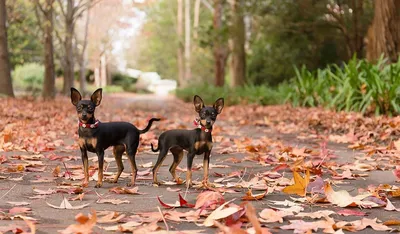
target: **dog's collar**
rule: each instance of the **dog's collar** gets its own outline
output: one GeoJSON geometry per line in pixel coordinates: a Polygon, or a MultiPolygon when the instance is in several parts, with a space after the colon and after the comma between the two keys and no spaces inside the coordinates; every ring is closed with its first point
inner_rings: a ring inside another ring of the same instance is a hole
{"type": "Polygon", "coordinates": [[[207,133],[212,131],[212,128],[207,128],[201,124],[200,118],[196,118],[193,122],[196,127],[201,129],[203,131],[207,133]]]}
{"type": "Polygon", "coordinates": [[[94,124],[87,124],[83,123],[80,121],[78,122],[79,126],[79,127],[88,128],[94,129],[97,128],[100,122],[99,120],[96,120],[94,124]]]}

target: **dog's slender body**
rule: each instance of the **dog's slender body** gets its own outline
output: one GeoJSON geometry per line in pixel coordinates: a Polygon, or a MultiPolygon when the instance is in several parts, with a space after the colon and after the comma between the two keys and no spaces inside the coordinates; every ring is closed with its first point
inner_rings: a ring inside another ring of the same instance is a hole
{"type": "Polygon", "coordinates": [[[199,113],[199,120],[198,122],[199,128],[191,130],[170,130],[161,134],[158,140],[158,148],[154,149],[152,144],[151,146],[153,152],[160,151],[157,162],[153,168],[153,184],[159,184],[157,180],[157,173],[169,150],[174,156],[173,162],[169,170],[172,175],[174,180],[179,184],[183,182],[176,174],[176,169],[183,157],[183,150],[187,150],[187,166],[186,185],[191,187],[192,181],[192,171],[191,171],[193,160],[196,155],[204,154],[203,164],[204,174],[204,182],[208,183],[208,174],[210,153],[213,145],[212,136],[212,127],[216,120],[218,114],[220,114],[224,105],[224,100],[221,98],[216,101],[212,107],[205,107],[202,99],[197,94],[194,98],[195,111],[199,113]]]}
{"type": "Polygon", "coordinates": [[[100,105],[102,97],[102,89],[96,90],[92,95],[90,100],[83,100],[78,90],[71,88],[71,101],[76,107],[79,120],[79,127],[78,131],[79,139],[78,141],[81,152],[84,169],[84,177],[83,186],[87,186],[89,181],[88,162],[88,158],[87,151],[96,153],[98,157],[98,180],[95,187],[101,187],[103,180],[104,150],[111,146],[114,146],[113,152],[118,169],[117,173],[112,182],[117,183],[118,179],[124,168],[122,161],[122,155],[126,150],[132,170],[132,175],[131,182],[127,184],[132,187],[135,183],[137,172],[135,157],[139,143],[140,134],[147,132],[151,127],[153,121],[158,121],[161,119],[152,118],[145,129],[141,130],[138,129],[133,125],[127,122],[114,122],[102,123],[95,119],[94,115],[95,107],[100,105]]]}

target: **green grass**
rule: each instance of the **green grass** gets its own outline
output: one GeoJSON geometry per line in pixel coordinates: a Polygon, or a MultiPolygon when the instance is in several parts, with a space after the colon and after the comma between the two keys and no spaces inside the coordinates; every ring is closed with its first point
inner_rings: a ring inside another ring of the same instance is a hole
{"type": "Polygon", "coordinates": [[[342,67],[335,65],[331,65],[324,69],[320,69],[314,72],[308,71],[304,66],[300,69],[296,69],[296,76],[292,81],[292,87],[288,96],[288,101],[297,106],[306,106],[311,107],[318,106],[322,106],[339,111],[354,111],[366,114],[375,114],[396,115],[400,114],[400,61],[393,64],[387,64],[385,59],[381,58],[375,65],[365,60],[359,60],[354,58],[342,67]]]}

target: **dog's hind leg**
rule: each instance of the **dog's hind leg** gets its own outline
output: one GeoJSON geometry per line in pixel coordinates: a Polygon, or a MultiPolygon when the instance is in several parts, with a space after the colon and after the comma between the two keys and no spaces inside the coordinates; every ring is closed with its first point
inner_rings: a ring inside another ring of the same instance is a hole
{"type": "Polygon", "coordinates": [[[125,150],[125,146],[123,145],[115,145],[113,149],[113,155],[114,155],[118,170],[117,173],[112,181],[112,183],[117,183],[118,179],[119,178],[121,174],[124,169],[123,163],[122,160],[122,156],[125,150]]]}
{"type": "Polygon", "coordinates": [[[171,148],[170,150],[173,155],[173,162],[169,170],[173,178],[177,183],[178,184],[182,184],[183,182],[176,174],[176,169],[177,167],[180,163],[184,155],[183,149],[180,147],[173,147],[175,148],[171,148]]]}
{"type": "Polygon", "coordinates": [[[168,149],[163,148],[161,149],[160,150],[159,155],[156,163],[153,168],[153,184],[159,184],[157,178],[157,173],[162,163],[166,157],[168,152],[168,149]]]}
{"type": "Polygon", "coordinates": [[[139,143],[138,141],[134,141],[136,142],[132,145],[128,146],[127,147],[126,151],[129,159],[132,171],[132,173],[131,182],[126,185],[129,186],[134,186],[137,174],[137,168],[135,158],[137,150],[139,143]]]}

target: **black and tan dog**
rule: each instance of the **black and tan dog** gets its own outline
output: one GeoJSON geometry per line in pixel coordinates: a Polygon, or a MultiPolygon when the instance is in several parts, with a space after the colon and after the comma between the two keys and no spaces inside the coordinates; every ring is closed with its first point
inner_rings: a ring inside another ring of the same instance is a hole
{"type": "Polygon", "coordinates": [[[153,152],[161,151],[159,153],[158,159],[153,169],[153,184],[159,184],[157,180],[157,172],[168,152],[170,150],[174,157],[173,162],[169,170],[172,175],[174,180],[179,184],[184,182],[177,176],[175,171],[183,157],[183,150],[187,150],[187,166],[186,185],[191,187],[192,181],[192,171],[191,171],[193,160],[196,155],[204,154],[203,166],[204,172],[203,182],[208,183],[208,176],[209,160],[212,147],[212,127],[216,120],[218,114],[220,114],[224,105],[224,98],[219,98],[212,107],[209,106],[205,107],[203,101],[199,96],[195,95],[194,98],[195,111],[199,113],[199,118],[196,123],[198,128],[191,130],[170,130],[161,134],[158,140],[158,148],[154,149],[152,144],[151,147],[153,152]]]}
{"type": "Polygon", "coordinates": [[[96,106],[100,105],[102,98],[102,89],[97,89],[91,96],[91,100],[82,100],[82,97],[78,90],[71,88],[71,100],[77,111],[79,120],[79,127],[78,131],[79,137],[79,143],[84,169],[84,177],[83,186],[87,186],[89,181],[88,164],[88,158],[87,151],[96,153],[98,157],[98,180],[96,186],[97,188],[102,186],[103,178],[104,150],[110,146],[114,146],[113,152],[116,162],[118,168],[118,172],[112,182],[116,183],[124,168],[122,161],[122,155],[126,150],[132,169],[132,175],[131,182],[127,184],[132,187],[135,183],[137,172],[135,157],[139,143],[140,134],[147,132],[151,127],[153,121],[158,121],[161,119],[152,118],[145,129],[140,130],[130,123],[126,122],[112,122],[102,123],[95,119],[94,113],[96,106]]]}

